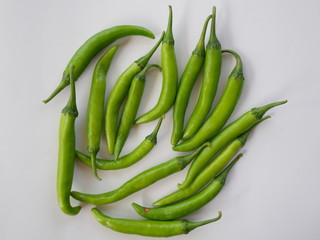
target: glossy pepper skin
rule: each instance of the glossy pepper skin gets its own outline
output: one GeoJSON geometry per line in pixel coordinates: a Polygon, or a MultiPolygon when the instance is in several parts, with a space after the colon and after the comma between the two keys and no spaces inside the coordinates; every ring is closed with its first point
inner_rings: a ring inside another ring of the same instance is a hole
{"type": "Polygon", "coordinates": [[[188,104],[191,92],[193,87],[202,68],[205,57],[205,42],[204,44],[206,32],[209,21],[212,17],[210,14],[205,21],[201,34],[200,38],[196,46],[191,55],[183,73],[181,77],[175,102],[174,106],[173,119],[173,129],[171,137],[171,144],[176,145],[182,137],[183,133],[185,114],[188,104]]]}
{"type": "Polygon", "coordinates": [[[167,237],[184,234],[187,234],[194,229],[203,225],[214,222],[220,219],[222,215],[220,211],[218,217],[211,219],[198,222],[191,222],[186,220],[168,221],[139,220],[127,219],[112,218],[103,214],[99,209],[93,207],[92,212],[94,217],[98,222],[107,227],[115,231],[123,233],[143,236],[158,237],[167,237]]]}
{"type": "Polygon", "coordinates": [[[100,149],[100,143],[102,130],[103,126],[104,108],[105,97],[106,85],[106,77],[113,58],[119,47],[119,45],[116,45],[108,50],[99,60],[95,67],[93,75],[89,99],[88,104],[86,131],[88,140],[87,149],[90,154],[92,164],[91,164],[94,176],[99,180],[101,180],[97,173],[96,166],[96,156],[100,149]]]}
{"type": "Polygon", "coordinates": [[[149,64],[139,73],[133,78],[124,107],[120,122],[119,127],[117,134],[116,141],[114,149],[114,159],[117,160],[120,154],[133,125],[138,111],[144,90],[146,79],[146,75],[149,70],[153,67],[158,68],[161,72],[161,66],[154,64],[149,64]]]}
{"type": "Polygon", "coordinates": [[[107,148],[110,154],[114,154],[114,150],[118,128],[117,124],[118,120],[119,113],[121,105],[127,95],[132,81],[135,76],[145,67],[152,56],[162,41],[164,33],[160,38],[153,48],[144,56],[140,58],[134,62],[120,75],[115,84],[110,94],[107,104],[105,116],[105,131],[107,142],[107,148]]]}
{"type": "Polygon", "coordinates": [[[202,84],[198,100],[193,112],[192,113],[183,134],[183,139],[187,139],[194,135],[201,126],[203,122],[208,114],[211,108],[217,89],[220,76],[222,61],[221,45],[216,35],[215,27],[216,23],[216,9],[217,8],[213,7],[212,12],[212,16],[211,29],[209,41],[206,48],[206,52],[204,64],[204,70],[202,84]]]}
{"type": "Polygon", "coordinates": [[[226,52],[232,54],[236,59],[236,64],[229,77],[228,82],[222,96],[219,101],[210,115],[194,135],[189,139],[176,146],[188,146],[188,148],[195,148],[199,146],[210,139],[216,136],[223,127],[229,118],[236,106],[240,97],[242,90],[244,82],[243,69],[242,65],[242,61],[239,55],[235,52],[231,50],[222,50],[222,52],[226,52]]]}
{"type": "Polygon", "coordinates": [[[199,209],[205,205],[218,195],[218,194],[222,189],[226,181],[229,172],[234,165],[237,161],[242,155],[240,155],[234,159],[216,178],[214,178],[212,182],[200,192],[193,196],[177,203],[161,207],[155,208],[146,208],[134,203],[132,205],[138,214],[149,219],[155,220],[159,220],[163,221],[175,219],[185,216],[199,209]]]}
{"type": "MultiPolygon", "coordinates": [[[[126,155],[121,157],[116,160],[96,159],[96,166],[98,169],[105,170],[114,170],[126,168],[132,165],[140,160],[148,154],[153,148],[157,143],[157,135],[164,117],[165,116],[161,117],[152,133],[147,136],[146,137],[132,152],[126,155]]],[[[92,164],[90,156],[88,156],[78,151],[76,151],[76,156],[80,161],[89,166],[92,164]]]]}
{"type": "Polygon", "coordinates": [[[76,138],[75,135],[75,120],[78,114],[76,103],[76,97],[74,80],[73,75],[73,71],[71,68],[71,75],[70,82],[71,84],[69,101],[63,110],[60,118],[59,137],[58,165],[57,178],[57,190],[58,202],[61,210],[66,214],[70,215],[74,215],[78,214],[81,208],[80,206],[72,207],[70,201],[70,193],[72,186],[74,169],[75,149],[76,138]]]}
{"type": "Polygon", "coordinates": [[[161,48],[161,58],[162,76],[163,78],[161,91],[160,96],[156,105],[153,109],[139,117],[135,122],[135,124],[140,124],[152,121],[158,118],[165,113],[171,108],[174,103],[177,91],[178,85],[178,70],[177,63],[174,46],[174,40],[172,30],[172,8],[173,7],[169,6],[169,17],[167,29],[164,36],[161,48]]]}
{"type": "MultiPolygon", "coordinates": [[[[206,147],[201,153],[193,162],[189,169],[185,180],[182,184],[178,185],[179,188],[183,188],[189,185],[194,179],[203,169],[208,162],[221,150],[231,141],[249,129],[262,118],[265,113],[270,109],[276,106],[281,105],[286,103],[288,101],[281,101],[268,104],[264,106],[252,109],[241,116],[236,120],[220,131],[220,132],[216,137],[211,140],[211,146],[206,147]]],[[[177,150],[174,146],[174,150],[177,150]]]]}
{"type": "Polygon", "coordinates": [[[71,196],[76,199],[85,202],[97,205],[101,205],[110,203],[118,201],[138,191],[147,187],[161,179],[162,179],[176,172],[183,170],[202,150],[208,144],[205,144],[199,148],[191,154],[174,158],[170,160],[150,168],[137,175],[128,181],[118,188],[112,191],[104,193],[98,194],[89,194],[78,192],[71,192],[71,196]]]}
{"type": "Polygon", "coordinates": [[[120,38],[132,35],[139,35],[148,37],[154,39],[154,34],[147,29],[139,26],[131,25],[120,25],[109,28],[97,33],[88,39],[74,54],[67,65],[63,73],[62,79],[57,87],[47,99],[43,100],[44,103],[48,103],[52,99],[61,91],[70,84],[70,70],[71,66],[74,66],[74,80],[76,81],[80,76],[94,57],[104,48],[108,46],[115,41],[120,38]]]}

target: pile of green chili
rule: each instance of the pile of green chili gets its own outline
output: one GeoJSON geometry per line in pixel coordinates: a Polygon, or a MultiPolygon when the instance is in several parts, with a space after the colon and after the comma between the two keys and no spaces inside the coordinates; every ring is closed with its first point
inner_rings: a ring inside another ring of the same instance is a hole
{"type": "Polygon", "coordinates": [[[90,37],[74,54],[64,70],[61,81],[48,98],[42,101],[46,104],[70,84],[70,94],[68,102],[61,112],[59,135],[57,186],[58,203],[64,214],[77,215],[82,207],[70,205],[70,197],[86,203],[97,205],[113,203],[147,187],[160,180],[185,168],[191,163],[184,182],[177,184],[178,190],[154,202],[152,207],[144,207],[135,203],[131,204],[135,211],[148,220],[123,219],[106,216],[97,208],[92,209],[92,216],[104,226],[123,233],[157,237],[167,237],[187,233],[200,226],[219,220],[222,215],[221,211],[216,218],[197,222],[179,219],[199,209],[216,197],[225,184],[230,171],[243,154],[238,152],[245,144],[250,132],[259,124],[271,116],[264,116],[269,109],[287,102],[279,101],[251,109],[226,126],[226,124],[238,103],[244,83],[243,63],[239,53],[233,50],[223,49],[216,32],[217,18],[216,7],[212,8],[211,14],[205,18],[199,39],[179,79],[173,27],[173,11],[170,5],[166,30],[162,33],[153,48],[126,68],[119,76],[105,102],[107,74],[120,45],[108,46],[120,38],[137,35],[155,39],[154,34],[149,30],[140,26],[122,25],[106,29],[90,37]],[[116,170],[128,168],[148,155],[157,143],[157,137],[165,114],[173,107],[171,144],[174,151],[189,152],[188,154],[172,158],[145,170],[124,183],[119,188],[110,190],[100,194],[83,193],[72,190],[73,176],[76,159],[92,168],[93,175],[99,180],[98,170],[116,170]],[[82,152],[76,149],[76,136],[75,121],[78,116],[76,100],[76,87],[75,83],[95,56],[107,47],[109,47],[97,62],[93,72],[86,117],[87,152],[82,152]],[[151,80],[147,74],[155,68],[162,73],[161,93],[155,106],[149,111],[141,116],[137,117],[146,82],[151,80]],[[159,119],[153,131],[129,154],[120,156],[133,125],[145,123],[159,119]],[[235,65],[229,76],[224,90],[216,105],[212,105],[218,88],[224,54],[230,54],[235,60],[235,65]],[[197,80],[201,81],[201,86],[196,104],[189,119],[186,119],[185,115],[194,86],[197,80]],[[104,130],[109,153],[115,157],[111,160],[97,158],[100,148],[104,130]],[[161,63],[148,63],[160,47],[161,63]],[[207,44],[205,42],[207,30],[210,22],[210,31],[207,44]],[[202,80],[199,74],[203,71],[202,80]]]}

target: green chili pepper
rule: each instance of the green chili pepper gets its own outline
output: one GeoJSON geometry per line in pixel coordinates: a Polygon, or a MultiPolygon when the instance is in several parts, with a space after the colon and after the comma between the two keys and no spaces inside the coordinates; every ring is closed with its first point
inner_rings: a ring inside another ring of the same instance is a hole
{"type": "Polygon", "coordinates": [[[153,109],[139,117],[135,122],[135,124],[139,124],[149,122],[154,120],[158,118],[165,113],[170,109],[174,102],[177,90],[178,80],[178,71],[177,64],[174,47],[174,40],[172,30],[172,9],[169,5],[169,17],[167,29],[164,36],[161,48],[161,60],[163,81],[162,82],[162,88],[159,99],[156,105],[153,109]]]}
{"type": "Polygon", "coordinates": [[[141,100],[145,85],[146,80],[146,76],[145,76],[149,69],[153,67],[157,67],[161,72],[161,66],[154,64],[150,64],[145,67],[141,72],[134,77],[130,86],[127,99],[125,104],[120,123],[117,135],[114,151],[114,159],[117,160],[128,136],[135,119],[141,100]]]}
{"type": "Polygon", "coordinates": [[[178,146],[182,146],[186,145],[191,146],[195,148],[199,146],[211,138],[217,135],[229,118],[237,104],[239,98],[241,94],[244,81],[242,62],[240,56],[235,52],[231,50],[224,50],[221,52],[227,52],[232,54],[236,59],[236,64],[234,68],[229,77],[227,85],[221,98],[211,114],[196,133],[194,134],[192,138],[178,145],[178,146]]]}
{"type": "Polygon", "coordinates": [[[134,62],[121,74],[113,88],[110,94],[107,105],[105,117],[105,129],[107,141],[107,147],[110,154],[114,154],[114,148],[116,139],[117,131],[117,125],[119,112],[121,105],[129,90],[132,80],[147,64],[149,60],[158,47],[162,41],[164,34],[164,32],[159,40],[153,48],[144,56],[140,58],[134,62]]]}
{"type": "MultiPolygon", "coordinates": [[[[180,184],[178,188],[182,188],[188,186],[204,167],[219,151],[225,147],[227,143],[231,141],[246,131],[252,126],[260,119],[261,119],[266,112],[270,109],[276,106],[281,105],[286,103],[288,101],[282,101],[278,102],[275,102],[258,108],[254,108],[244,114],[239,118],[223,129],[211,142],[211,146],[206,147],[202,152],[193,162],[188,171],[187,176],[184,183],[180,184]]],[[[176,146],[173,150],[181,150],[181,148],[178,149],[176,148],[181,146],[176,146]]]]}
{"type": "Polygon", "coordinates": [[[210,37],[209,41],[206,48],[206,52],[204,66],[204,72],[202,84],[199,97],[196,105],[183,134],[183,139],[187,139],[194,135],[201,126],[206,117],[210,110],[216,93],[220,75],[222,61],[221,46],[220,42],[217,38],[215,29],[216,21],[216,9],[214,6],[212,12],[212,17],[210,37]]]}
{"type": "MultiPolygon", "coordinates": [[[[122,169],[128,167],[132,165],[140,160],[150,152],[156,144],[157,142],[157,134],[161,125],[161,123],[163,119],[163,117],[161,117],[152,133],[145,138],[136,149],[131,152],[131,153],[120,158],[116,161],[112,160],[98,159],[96,159],[96,166],[98,169],[105,170],[113,170],[122,169]]],[[[76,157],[82,162],[89,166],[92,164],[90,156],[88,156],[78,151],[76,151],[76,157]]]]}
{"type": "Polygon", "coordinates": [[[140,220],[126,219],[112,218],[103,214],[99,209],[93,207],[92,212],[94,217],[98,222],[107,227],[115,231],[123,233],[130,234],[145,236],[156,237],[168,237],[177,235],[186,234],[198,227],[214,222],[220,219],[222,215],[220,211],[218,217],[211,219],[198,222],[191,222],[187,220],[167,221],[140,220]]]}
{"type": "Polygon", "coordinates": [[[207,18],[204,24],[200,38],[186,66],[181,78],[176,98],[174,106],[173,117],[173,130],[171,138],[171,144],[176,145],[182,137],[183,133],[184,119],[185,113],[188,103],[192,89],[202,68],[205,57],[205,38],[207,27],[209,20],[213,17],[210,14],[207,18]]]}
{"type": "Polygon", "coordinates": [[[74,77],[76,81],[80,76],[85,69],[93,58],[104,48],[108,46],[115,41],[120,38],[132,35],[139,35],[148,37],[154,39],[154,34],[147,29],[139,26],[129,25],[121,25],[106,29],[94,35],[85,42],[76,52],[72,57],[66,67],[63,74],[61,81],[57,87],[47,99],[42,101],[45,103],[49,102],[52,99],[61,91],[70,84],[70,67],[73,66],[75,67],[74,77]]]}
{"type": "Polygon", "coordinates": [[[73,73],[73,66],[71,66],[70,75],[70,86],[71,84],[69,101],[63,110],[60,118],[59,139],[58,167],[57,180],[57,188],[58,202],[61,209],[65,214],[72,215],[77,215],[81,208],[80,206],[72,207],[70,201],[70,193],[72,186],[73,177],[74,169],[75,147],[76,140],[75,135],[75,120],[78,115],[78,112],[76,104],[76,96],[74,80],[73,73]]]}
{"type": "Polygon", "coordinates": [[[108,50],[100,59],[96,65],[94,71],[92,81],[90,94],[88,106],[87,119],[87,134],[88,144],[87,149],[90,154],[91,158],[93,173],[98,180],[101,180],[97,173],[96,166],[96,156],[100,149],[100,143],[104,112],[104,103],[106,87],[106,76],[110,66],[112,60],[114,55],[120,46],[116,45],[108,50]]]}
{"type": "Polygon", "coordinates": [[[96,205],[101,205],[110,203],[118,201],[124,198],[133,193],[145,188],[150,185],[159,180],[183,169],[197,156],[208,143],[206,143],[191,154],[174,158],[168,161],[148,169],[134,177],[130,180],[125,183],[117,189],[112,191],[100,194],[88,194],[77,192],[71,192],[71,196],[78,200],[96,205]]]}
{"type": "Polygon", "coordinates": [[[211,181],[229,162],[233,158],[237,151],[245,145],[247,138],[249,134],[252,130],[254,128],[259,124],[266,119],[271,118],[269,116],[257,121],[250,129],[240,136],[234,140],[222,151],[214,159],[210,164],[203,169],[190,185],[184,188],[180,189],[157,201],[152,204],[154,206],[161,206],[174,203],[188,197],[197,192],[211,181]]]}
{"type": "Polygon", "coordinates": [[[237,161],[242,155],[240,154],[215,178],[213,180],[207,187],[197,194],[189,198],[177,203],[161,207],[155,208],[149,208],[143,207],[135,203],[132,204],[133,207],[138,214],[146,218],[156,220],[172,220],[178,218],[183,217],[197,210],[205,205],[209,202],[215,197],[216,197],[223,187],[227,178],[229,172],[234,165],[237,161]]]}

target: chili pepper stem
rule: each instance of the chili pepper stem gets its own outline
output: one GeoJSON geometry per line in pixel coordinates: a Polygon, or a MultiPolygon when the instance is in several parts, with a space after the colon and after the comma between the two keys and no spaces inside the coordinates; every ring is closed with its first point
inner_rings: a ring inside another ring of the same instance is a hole
{"type": "Polygon", "coordinates": [[[221,49],[221,45],[217,37],[216,32],[216,7],[214,6],[212,10],[212,21],[211,25],[210,34],[209,40],[207,44],[207,48],[220,49],[221,49]]]}
{"type": "Polygon", "coordinates": [[[200,38],[197,44],[197,48],[199,44],[200,45],[202,46],[204,45],[205,37],[207,29],[208,24],[211,19],[212,19],[212,15],[209,15],[206,19],[201,33],[200,38]]]}
{"type": "Polygon", "coordinates": [[[219,220],[222,216],[222,212],[220,210],[218,213],[218,216],[215,218],[202,221],[198,222],[188,222],[186,225],[186,231],[189,232],[198,227],[214,222],[219,220]]]}
{"type": "Polygon", "coordinates": [[[287,100],[283,100],[285,101],[281,101],[268,104],[261,107],[256,108],[252,109],[253,114],[258,118],[262,118],[263,115],[270,109],[277,106],[287,103],[287,100]]]}
{"type": "Polygon", "coordinates": [[[91,160],[91,164],[93,173],[97,180],[101,181],[102,180],[99,176],[97,172],[96,163],[96,153],[92,152],[93,153],[90,153],[91,160]]]}
{"type": "Polygon", "coordinates": [[[151,57],[157,49],[162,42],[164,38],[165,32],[162,32],[162,34],[160,38],[156,44],[154,46],[147,54],[135,61],[142,69],[144,68],[150,59],[151,57]]]}
{"type": "Polygon", "coordinates": [[[148,139],[151,143],[152,141],[155,145],[157,142],[157,135],[162,123],[162,122],[165,117],[165,115],[162,115],[159,120],[155,128],[151,134],[146,137],[146,139],[148,139]]]}
{"type": "Polygon", "coordinates": [[[78,116],[78,112],[76,104],[76,94],[75,87],[74,70],[74,66],[71,66],[70,75],[70,95],[69,99],[66,106],[65,107],[62,111],[63,112],[67,112],[75,116],[76,117],[78,116]]]}
{"type": "Polygon", "coordinates": [[[46,104],[47,103],[51,100],[59,93],[68,85],[70,80],[69,79],[69,75],[65,74],[63,74],[63,80],[61,81],[57,87],[51,94],[47,99],[41,101],[46,104]]]}
{"type": "Polygon", "coordinates": [[[170,4],[169,7],[169,14],[167,27],[163,41],[163,42],[174,45],[174,41],[172,29],[172,8],[170,4]]]}
{"type": "Polygon", "coordinates": [[[232,50],[228,49],[224,49],[220,52],[225,53],[230,53],[236,60],[236,64],[231,74],[232,75],[233,73],[237,73],[239,76],[239,74],[243,74],[242,70],[243,68],[243,64],[240,56],[239,55],[239,54],[232,50]]]}

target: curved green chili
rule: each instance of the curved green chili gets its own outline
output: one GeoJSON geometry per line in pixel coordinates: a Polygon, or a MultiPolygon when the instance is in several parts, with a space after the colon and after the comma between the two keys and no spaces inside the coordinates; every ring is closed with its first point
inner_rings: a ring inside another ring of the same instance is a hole
{"type": "MultiPolygon", "coordinates": [[[[98,169],[105,170],[113,170],[122,169],[128,167],[132,165],[140,160],[150,152],[157,143],[157,135],[163,119],[163,116],[158,122],[155,128],[152,133],[145,138],[136,149],[135,149],[130,153],[120,158],[115,161],[114,160],[96,159],[96,166],[98,169]]],[[[88,156],[78,151],[76,151],[76,157],[82,162],[89,166],[92,164],[90,156],[88,156]]]]}
{"type": "Polygon", "coordinates": [[[65,214],[72,215],[77,215],[81,208],[80,206],[72,207],[70,201],[70,193],[72,186],[73,177],[74,169],[75,147],[76,142],[75,131],[75,120],[78,115],[78,112],[76,104],[76,96],[74,80],[73,75],[73,65],[70,74],[70,86],[71,84],[69,101],[63,110],[60,118],[59,137],[58,167],[57,178],[57,190],[58,202],[61,209],[65,214]]]}
{"type": "Polygon", "coordinates": [[[183,133],[184,121],[185,112],[188,104],[190,95],[193,87],[202,68],[205,57],[205,38],[207,27],[209,20],[213,17],[210,14],[205,21],[201,34],[200,38],[186,66],[181,78],[176,98],[174,106],[173,117],[173,130],[171,138],[171,144],[176,145],[182,137],[183,133]]]}
{"type": "Polygon", "coordinates": [[[224,148],[226,144],[234,139],[246,131],[262,118],[265,113],[270,109],[276,106],[281,105],[286,103],[288,101],[281,101],[279,102],[275,102],[258,108],[254,108],[244,114],[236,120],[222,130],[216,137],[211,140],[211,146],[206,147],[202,152],[193,162],[188,171],[187,176],[184,183],[180,184],[178,188],[182,188],[188,186],[204,167],[220,150],[224,148]]]}
{"type": "Polygon", "coordinates": [[[99,209],[93,207],[92,212],[94,217],[98,222],[107,227],[115,231],[123,233],[130,234],[145,236],[156,237],[167,237],[184,234],[187,234],[191,231],[196,228],[216,221],[220,219],[222,215],[220,211],[218,217],[211,219],[198,222],[191,222],[187,220],[167,221],[140,220],[126,219],[112,218],[103,214],[99,209]]]}
{"type": "Polygon", "coordinates": [[[167,29],[164,36],[161,48],[161,56],[162,74],[163,78],[162,85],[160,96],[156,105],[153,109],[139,117],[135,122],[135,124],[139,124],[149,122],[154,120],[158,118],[165,113],[170,109],[174,102],[177,90],[178,82],[178,71],[177,64],[174,47],[174,40],[172,30],[172,9],[169,5],[169,17],[167,29]]]}
{"type": "Polygon", "coordinates": [[[148,37],[154,39],[154,34],[147,29],[139,26],[129,25],[121,25],[106,29],[94,35],[85,42],[76,52],[72,57],[66,67],[63,73],[62,79],[57,87],[47,99],[43,100],[44,104],[48,102],[52,99],[61,91],[70,84],[70,67],[73,66],[75,67],[74,77],[75,81],[76,81],[88,65],[93,58],[104,48],[108,46],[115,41],[120,38],[132,35],[139,35],[148,37]]]}
{"type": "Polygon", "coordinates": [[[117,51],[120,46],[116,45],[108,50],[99,60],[95,67],[93,75],[90,93],[88,105],[87,120],[87,136],[88,142],[87,149],[90,154],[91,158],[93,173],[98,180],[101,180],[97,173],[96,166],[96,156],[100,149],[100,144],[102,128],[104,112],[104,103],[106,87],[106,76],[110,66],[112,60],[114,55],[117,51]]]}
{"type": "Polygon", "coordinates": [[[204,72],[202,84],[199,97],[196,105],[188,122],[185,130],[183,134],[183,139],[187,139],[194,135],[201,126],[206,117],[210,110],[216,93],[220,75],[222,61],[221,46],[220,42],[217,38],[215,29],[216,21],[216,9],[214,6],[212,12],[212,17],[210,37],[209,41],[206,48],[206,54],[204,64],[204,72]]]}
{"type": "Polygon", "coordinates": [[[161,66],[154,64],[150,64],[145,67],[141,72],[134,77],[130,86],[127,99],[125,104],[117,134],[116,141],[114,149],[114,159],[117,160],[128,136],[135,119],[140,104],[144,89],[146,80],[146,74],[151,67],[156,67],[161,70],[161,66]]]}
{"type": "Polygon", "coordinates": [[[213,159],[213,161],[204,168],[198,175],[190,185],[184,188],[178,190],[168,195],[157,201],[152,204],[154,206],[161,206],[173,203],[179,201],[192,195],[197,192],[211,181],[229,162],[233,158],[237,151],[245,145],[247,138],[249,134],[252,130],[254,128],[259,124],[266,119],[271,118],[269,116],[257,121],[250,129],[240,136],[234,140],[213,159]]]}
{"type": "Polygon", "coordinates": [[[202,144],[218,134],[229,118],[235,108],[242,91],[244,80],[242,62],[240,56],[235,52],[231,50],[224,50],[221,52],[227,52],[232,54],[236,59],[236,64],[228,79],[227,85],[221,98],[211,114],[208,118],[193,136],[188,140],[178,145],[182,147],[187,145],[191,148],[196,148],[202,144]]]}
{"type": "Polygon", "coordinates": [[[114,148],[116,139],[117,131],[117,125],[119,112],[121,105],[129,90],[132,80],[147,64],[149,60],[158,47],[162,41],[164,33],[159,40],[153,48],[144,56],[140,58],[133,63],[120,75],[111,92],[108,100],[107,105],[105,117],[105,130],[107,141],[107,147],[110,154],[114,154],[114,148]]]}
{"type": "Polygon", "coordinates": [[[189,198],[177,203],[166,206],[155,208],[149,208],[143,207],[135,203],[132,204],[133,207],[138,214],[146,218],[156,220],[172,220],[178,218],[183,217],[199,209],[205,205],[209,202],[215,197],[216,197],[223,187],[227,178],[229,172],[234,165],[237,161],[242,155],[238,155],[217,177],[213,179],[211,183],[199,193],[189,198]]]}
{"type": "Polygon", "coordinates": [[[88,194],[77,192],[71,192],[71,196],[76,199],[85,202],[93,204],[98,205],[106,204],[118,201],[126,197],[131,194],[136,192],[154,183],[159,180],[183,169],[198,155],[207,144],[205,144],[199,148],[191,154],[174,158],[170,160],[160,164],[148,169],[132,178],[117,189],[112,191],[100,194],[88,194]]]}

